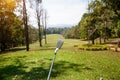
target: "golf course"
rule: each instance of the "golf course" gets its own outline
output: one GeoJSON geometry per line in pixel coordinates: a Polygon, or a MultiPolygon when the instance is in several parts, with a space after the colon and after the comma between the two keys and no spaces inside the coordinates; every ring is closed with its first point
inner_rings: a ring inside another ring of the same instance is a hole
{"type": "Polygon", "coordinates": [[[30,44],[30,50],[28,53],[25,49],[25,46],[17,47],[14,48],[8,51],[5,51],[0,54],[0,80],[47,80],[47,78],[54,54],[54,51],[56,47],[58,40],[60,40],[64,41],[64,43],[61,49],[57,52],[56,59],[55,59],[53,67],[50,78],[52,80],[100,80],[100,78],[103,78],[103,80],[119,80],[120,78],[120,52],[110,51],[112,50],[93,51],[80,50],[79,48],[73,46],[87,43],[87,41],[83,41],[79,39],[64,39],[64,37],[60,35],[56,34],[49,34],[51,35],[47,35],[47,44],[44,44],[44,40],[42,40],[43,42],[43,46],[41,47],[39,47],[39,42],[37,42],[30,44]]]}

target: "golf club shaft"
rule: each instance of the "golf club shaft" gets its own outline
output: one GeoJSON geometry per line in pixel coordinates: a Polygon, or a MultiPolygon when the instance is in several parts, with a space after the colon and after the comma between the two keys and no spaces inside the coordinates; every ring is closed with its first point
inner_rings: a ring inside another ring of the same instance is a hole
{"type": "Polygon", "coordinates": [[[54,53],[54,55],[51,66],[49,72],[47,80],[50,80],[50,77],[52,69],[54,62],[54,61],[56,57],[56,53],[54,53]]]}

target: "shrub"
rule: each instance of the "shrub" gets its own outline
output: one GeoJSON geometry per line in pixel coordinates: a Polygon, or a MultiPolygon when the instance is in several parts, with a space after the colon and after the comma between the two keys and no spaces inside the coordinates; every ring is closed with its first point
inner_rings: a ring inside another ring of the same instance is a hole
{"type": "Polygon", "coordinates": [[[105,45],[101,45],[95,44],[97,45],[87,44],[82,44],[84,45],[80,45],[77,47],[81,50],[96,51],[105,50],[107,50],[107,46],[105,45]],[[89,45],[89,46],[88,47],[88,45],[89,45]]]}

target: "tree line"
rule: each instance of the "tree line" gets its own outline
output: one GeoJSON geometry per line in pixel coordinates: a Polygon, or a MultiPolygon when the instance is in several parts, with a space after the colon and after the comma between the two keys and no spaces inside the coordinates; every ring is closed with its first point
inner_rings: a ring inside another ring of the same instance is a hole
{"type": "Polygon", "coordinates": [[[119,9],[120,4],[120,0],[92,0],[88,5],[88,12],[83,15],[80,21],[76,26],[72,28],[67,32],[65,33],[67,33],[67,37],[70,38],[78,38],[90,40],[92,41],[92,44],[94,44],[94,40],[97,38],[99,38],[99,42],[101,45],[101,39],[104,39],[104,43],[105,42],[110,38],[119,37],[120,39],[120,7],[119,9]],[[79,31],[76,31],[77,30],[79,31]]]}
{"type": "Polygon", "coordinates": [[[62,28],[58,27],[60,28],[54,27],[50,27],[46,29],[46,34],[63,34],[68,30],[71,28],[63,27],[65,28],[62,28]]]}

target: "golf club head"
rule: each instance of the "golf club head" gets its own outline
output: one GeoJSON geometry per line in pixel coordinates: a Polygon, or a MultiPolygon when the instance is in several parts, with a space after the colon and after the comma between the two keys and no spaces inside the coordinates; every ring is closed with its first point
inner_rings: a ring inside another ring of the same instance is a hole
{"type": "Polygon", "coordinates": [[[56,54],[58,50],[62,47],[63,43],[63,41],[61,40],[59,40],[56,46],[55,53],[56,54]]]}
{"type": "Polygon", "coordinates": [[[56,48],[60,49],[62,47],[63,43],[62,39],[61,41],[60,39],[57,44],[56,48]]]}

